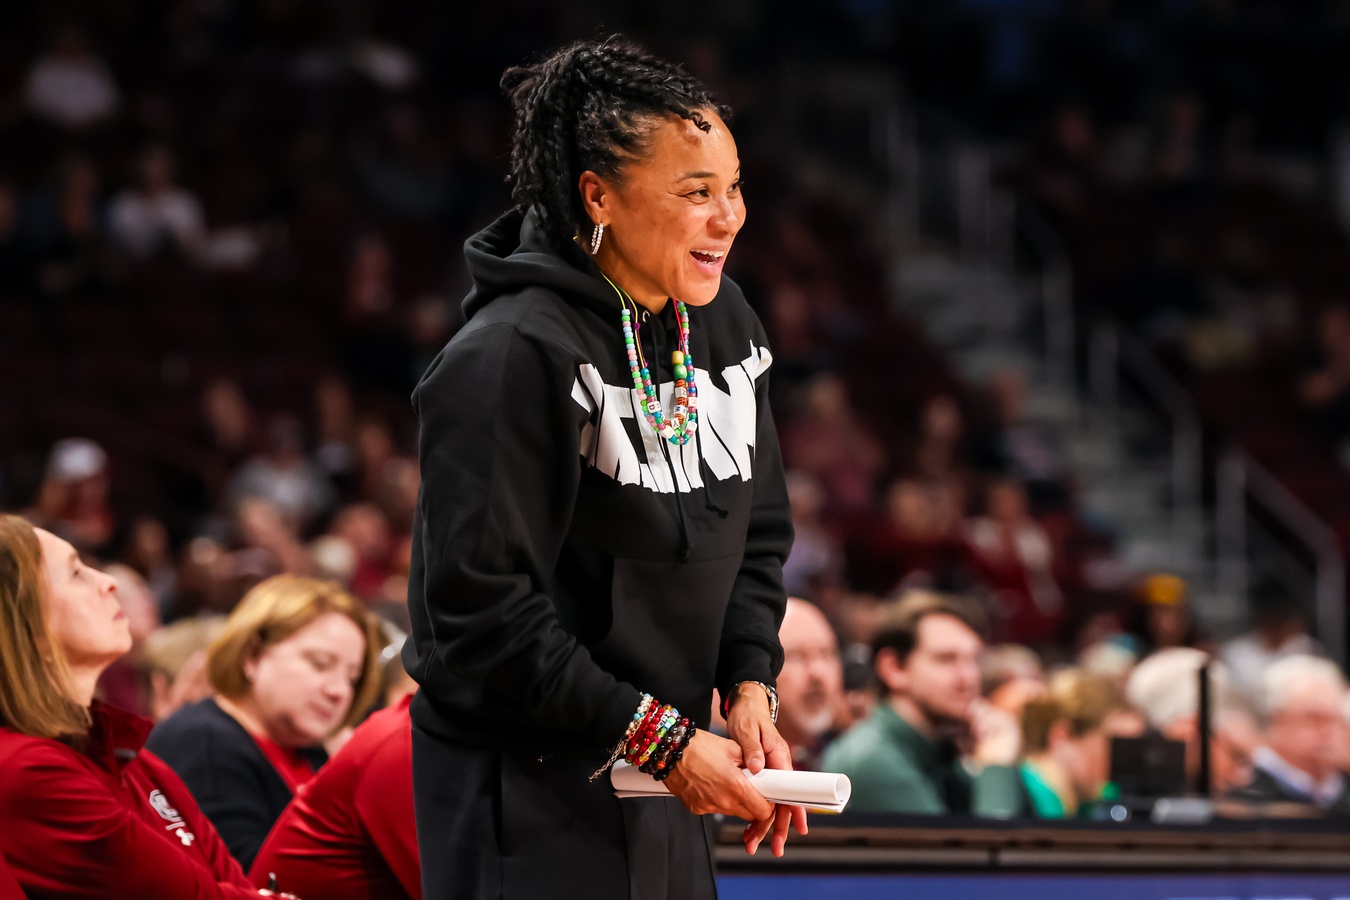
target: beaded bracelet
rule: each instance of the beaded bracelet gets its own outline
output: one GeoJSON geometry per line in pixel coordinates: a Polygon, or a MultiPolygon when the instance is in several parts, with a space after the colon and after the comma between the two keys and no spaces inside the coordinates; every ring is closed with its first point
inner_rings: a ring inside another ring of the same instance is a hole
{"type": "Polygon", "coordinates": [[[651,774],[656,781],[664,781],[671,773],[676,765],[682,758],[683,754],[698,728],[691,721],[678,745],[674,747],[664,765],[651,774]]]}
{"type": "Polygon", "coordinates": [[[644,693],[641,701],[623,737],[618,743],[606,763],[589,776],[589,781],[594,782],[618,760],[620,756],[624,754],[625,748],[629,741],[638,730],[641,724],[649,715],[656,704],[655,699],[652,695],[644,693]]]}
{"type": "Polygon", "coordinates": [[[621,757],[635,767],[660,781],[668,776],[672,768],[681,758],[696,728],[693,722],[682,716],[675,707],[658,703],[651,695],[645,694],[622,738],[612,752],[608,760],[588,778],[594,782],[621,757]]]}

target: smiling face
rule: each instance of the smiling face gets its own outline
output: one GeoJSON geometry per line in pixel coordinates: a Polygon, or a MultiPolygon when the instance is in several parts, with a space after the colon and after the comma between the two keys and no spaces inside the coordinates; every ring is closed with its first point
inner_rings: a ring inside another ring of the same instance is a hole
{"type": "Polygon", "coordinates": [[[70,543],[42,529],[35,529],[41,548],[44,574],[47,582],[46,611],[49,636],[60,649],[73,673],[98,672],[131,649],[132,642],[128,619],[118,601],[115,581],[111,576],[85,565],[70,543]]]}
{"type": "Polygon", "coordinates": [[[658,123],[647,137],[647,155],[626,163],[617,179],[604,179],[589,170],[578,181],[583,203],[593,222],[606,226],[596,261],[603,272],[642,305],[658,312],[670,297],[694,306],[708,304],[719,292],[726,256],[746,216],[740,181],[740,164],[734,140],[720,116],[709,110],[701,113],[709,128],[706,133],[692,121],[671,117],[658,123]]]}
{"type": "Polygon", "coordinates": [[[340,726],[350,709],[365,660],[365,636],[353,621],[341,613],[327,611],[285,639],[266,646],[244,664],[244,673],[252,688],[246,702],[271,740],[288,747],[306,747],[315,745],[331,735],[340,726]]]}

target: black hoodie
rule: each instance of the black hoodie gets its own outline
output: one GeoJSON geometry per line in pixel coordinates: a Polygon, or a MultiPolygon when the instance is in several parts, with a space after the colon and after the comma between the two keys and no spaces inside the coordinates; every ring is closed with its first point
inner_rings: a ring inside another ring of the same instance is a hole
{"type": "MultiPolygon", "coordinates": [[[[403,654],[407,669],[422,686],[411,712],[418,727],[457,743],[484,747],[605,749],[617,743],[646,691],[706,726],[714,685],[724,693],[741,680],[772,682],[783,662],[777,634],[786,602],[780,571],[793,537],[777,438],[767,400],[770,356],[762,327],[738,288],[726,278],[711,304],[689,308],[691,353],[697,370],[699,428],[683,449],[658,438],[639,412],[624,346],[618,297],[583,250],[548,246],[533,217],[513,211],[465,243],[473,287],[464,304],[467,323],[434,360],[412,396],[420,422],[421,493],[415,522],[409,601],[413,631],[403,654]]],[[[658,314],[643,313],[639,337],[665,409],[671,409],[671,353],[678,335],[672,302],[658,314]]]]}

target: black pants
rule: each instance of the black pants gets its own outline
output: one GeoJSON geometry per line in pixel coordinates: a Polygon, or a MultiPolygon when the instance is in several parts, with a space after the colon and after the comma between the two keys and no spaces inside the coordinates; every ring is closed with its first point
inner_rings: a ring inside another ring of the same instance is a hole
{"type": "Polygon", "coordinates": [[[607,777],[588,782],[588,775],[604,760],[585,754],[562,750],[539,758],[509,751],[471,749],[448,743],[413,726],[413,784],[424,897],[428,900],[529,900],[578,897],[600,900],[716,900],[712,853],[712,818],[692,815],[674,798],[616,800],[607,777]]]}

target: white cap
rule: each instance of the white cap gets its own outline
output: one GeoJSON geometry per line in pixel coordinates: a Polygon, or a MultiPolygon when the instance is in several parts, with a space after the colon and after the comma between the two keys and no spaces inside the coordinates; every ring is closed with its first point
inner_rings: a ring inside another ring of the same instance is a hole
{"type": "Polygon", "coordinates": [[[65,438],[53,445],[48,458],[45,478],[61,482],[69,482],[91,477],[104,471],[107,465],[107,454],[99,444],[87,438],[65,438]]]}

